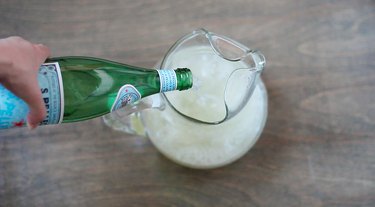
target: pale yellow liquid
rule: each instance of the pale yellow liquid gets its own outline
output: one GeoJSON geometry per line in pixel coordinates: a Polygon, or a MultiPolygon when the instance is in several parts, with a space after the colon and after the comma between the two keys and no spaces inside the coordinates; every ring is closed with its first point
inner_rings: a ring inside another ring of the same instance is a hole
{"type": "MultiPolygon", "coordinates": [[[[156,110],[147,110],[142,112],[142,119],[149,137],[159,151],[169,158],[180,164],[194,168],[212,168],[222,166],[232,162],[246,153],[255,143],[259,137],[263,129],[267,114],[267,95],[263,83],[259,80],[252,96],[243,109],[234,117],[223,123],[216,125],[207,125],[194,122],[184,118],[167,105],[166,109],[162,111],[156,110]]],[[[178,92],[169,97],[172,103],[177,104],[185,110],[185,113],[192,114],[209,119],[220,117],[223,115],[223,94],[225,85],[220,84],[220,80],[224,80],[231,70],[227,67],[233,67],[229,63],[219,58],[212,56],[207,56],[197,55],[203,48],[194,48],[189,50],[181,51],[172,62],[171,66],[196,67],[213,68],[198,76],[207,75],[204,80],[206,84],[206,93],[201,93],[201,88],[196,88],[185,93],[178,92]],[[201,110],[206,106],[208,110],[201,110]],[[215,68],[210,66],[215,65],[215,68]],[[203,63],[199,61],[206,61],[203,63]]],[[[247,81],[241,79],[238,81],[247,81]]]]}

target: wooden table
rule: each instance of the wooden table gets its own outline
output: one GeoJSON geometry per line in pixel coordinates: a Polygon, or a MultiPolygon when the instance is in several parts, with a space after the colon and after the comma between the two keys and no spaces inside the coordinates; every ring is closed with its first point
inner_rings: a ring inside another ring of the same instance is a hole
{"type": "Polygon", "coordinates": [[[71,55],[95,56],[151,68],[162,56],[175,40],[199,27],[231,37],[250,47],[261,49],[267,59],[266,71],[263,76],[269,95],[269,114],[265,130],[256,145],[240,160],[228,166],[212,170],[194,170],[177,165],[161,155],[147,139],[114,131],[104,125],[101,119],[66,125],[41,127],[36,130],[18,129],[0,131],[0,206],[81,206],[286,206],[375,206],[375,0],[291,1],[285,0],[255,1],[237,0],[166,1],[96,0],[90,1],[0,0],[0,37],[18,35],[34,42],[44,43],[50,47],[54,56],[71,55]]]}

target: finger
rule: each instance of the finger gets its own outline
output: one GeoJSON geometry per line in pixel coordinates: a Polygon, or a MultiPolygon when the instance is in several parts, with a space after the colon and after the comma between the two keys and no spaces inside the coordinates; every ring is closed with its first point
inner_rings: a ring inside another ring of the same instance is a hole
{"type": "Polygon", "coordinates": [[[46,114],[46,110],[45,105],[43,101],[39,86],[37,80],[34,80],[24,87],[22,87],[22,92],[15,94],[17,95],[26,102],[29,106],[29,113],[27,119],[28,124],[30,129],[32,129],[38,126],[41,121],[45,118],[46,114]]]}

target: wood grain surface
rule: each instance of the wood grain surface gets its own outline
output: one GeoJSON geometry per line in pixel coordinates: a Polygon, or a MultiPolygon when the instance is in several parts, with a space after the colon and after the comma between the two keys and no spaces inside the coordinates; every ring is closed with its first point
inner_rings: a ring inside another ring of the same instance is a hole
{"type": "Polygon", "coordinates": [[[17,206],[81,206],[272,206],[327,206],[332,207],[375,206],[375,0],[355,0],[299,0],[233,0],[167,1],[153,0],[106,0],[57,1],[39,0],[0,0],[0,38],[12,35],[18,35],[34,42],[44,43],[51,48],[53,56],[70,55],[96,56],[145,67],[152,67],[178,38],[200,27],[231,37],[250,47],[260,49],[267,57],[267,65],[263,76],[269,95],[269,115],[264,132],[257,143],[243,158],[228,166],[212,170],[194,170],[177,165],[161,155],[147,139],[114,131],[104,125],[100,118],[75,124],[41,127],[36,130],[18,129],[0,131],[0,206],[8,207],[17,206]]]}

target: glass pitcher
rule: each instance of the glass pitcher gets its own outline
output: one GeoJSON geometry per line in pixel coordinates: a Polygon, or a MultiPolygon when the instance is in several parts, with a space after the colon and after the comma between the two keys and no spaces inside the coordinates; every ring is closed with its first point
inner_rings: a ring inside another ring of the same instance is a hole
{"type": "Polygon", "coordinates": [[[260,77],[265,65],[265,57],[259,52],[251,49],[227,37],[209,32],[203,29],[198,29],[180,39],[172,46],[164,57],[155,67],[159,69],[184,67],[191,68],[193,75],[193,88],[185,92],[180,91],[154,95],[143,99],[139,102],[104,116],[104,122],[113,129],[148,137],[159,151],[170,159],[184,166],[202,169],[216,168],[230,163],[240,158],[253,146],[259,137],[264,127],[267,115],[267,93],[264,85],[260,77]]]}

